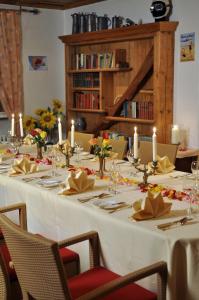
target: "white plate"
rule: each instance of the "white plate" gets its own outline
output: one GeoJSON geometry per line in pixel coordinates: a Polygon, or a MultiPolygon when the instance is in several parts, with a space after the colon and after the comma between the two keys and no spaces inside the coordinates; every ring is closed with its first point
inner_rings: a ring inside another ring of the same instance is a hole
{"type": "Polygon", "coordinates": [[[44,179],[40,180],[36,183],[43,187],[55,187],[62,183],[63,181],[59,179],[44,179]]]}
{"type": "Polygon", "coordinates": [[[11,168],[10,167],[10,165],[0,164],[0,170],[3,170],[11,168]]]}
{"type": "Polygon", "coordinates": [[[93,201],[93,203],[94,205],[99,207],[100,208],[108,210],[119,208],[125,205],[126,203],[127,202],[120,201],[116,201],[112,199],[104,200],[99,200],[101,199],[93,201]]]}

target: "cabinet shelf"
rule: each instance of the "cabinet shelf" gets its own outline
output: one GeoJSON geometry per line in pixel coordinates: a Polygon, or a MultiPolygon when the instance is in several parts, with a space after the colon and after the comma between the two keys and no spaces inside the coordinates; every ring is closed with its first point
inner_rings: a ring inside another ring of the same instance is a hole
{"type": "Polygon", "coordinates": [[[97,109],[84,109],[74,108],[70,108],[69,111],[80,112],[95,113],[104,114],[107,112],[105,110],[97,109]]]}
{"type": "Polygon", "coordinates": [[[139,119],[134,118],[118,117],[106,116],[105,119],[108,120],[112,121],[125,122],[133,123],[146,124],[152,124],[156,121],[154,120],[139,119]]]}
{"type": "Polygon", "coordinates": [[[142,89],[138,92],[141,94],[146,94],[153,95],[154,93],[155,92],[151,89],[142,89]]]}
{"type": "Polygon", "coordinates": [[[87,73],[91,72],[89,73],[100,72],[125,72],[130,71],[133,69],[131,68],[95,68],[93,69],[85,69],[73,70],[69,70],[68,72],[69,74],[80,73],[87,73]]]}

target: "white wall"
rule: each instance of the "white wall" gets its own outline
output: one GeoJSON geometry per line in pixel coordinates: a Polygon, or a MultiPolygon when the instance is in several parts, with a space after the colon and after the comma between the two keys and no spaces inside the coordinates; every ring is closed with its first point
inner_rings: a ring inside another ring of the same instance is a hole
{"type": "MultiPolygon", "coordinates": [[[[179,124],[181,128],[187,132],[187,138],[189,146],[194,147],[199,147],[199,120],[198,116],[199,110],[199,64],[198,42],[199,40],[199,17],[198,19],[199,4],[199,0],[173,0],[173,13],[170,19],[172,21],[179,21],[179,25],[176,32],[175,63],[174,97],[174,123],[179,124]],[[194,62],[180,62],[180,55],[179,42],[181,33],[186,33],[188,32],[195,32],[196,38],[196,43],[195,47],[196,57],[194,62]]],[[[108,14],[109,18],[115,15],[119,15],[130,18],[136,22],[141,18],[144,23],[154,22],[149,9],[152,1],[146,0],[109,0],[95,4],[77,8],[65,11],[65,34],[71,34],[72,22],[71,14],[74,12],[95,12],[99,15],[108,14]]]]}
{"type": "Polygon", "coordinates": [[[25,113],[30,114],[37,108],[44,107],[44,108],[49,104],[50,106],[52,98],[57,98],[63,101],[65,100],[64,70],[64,47],[62,43],[58,38],[58,36],[63,35],[64,25],[64,11],[48,10],[42,9],[40,15],[35,15],[23,13],[22,17],[23,39],[23,61],[24,83],[24,91],[25,113]],[[28,58],[29,55],[47,56],[48,64],[48,71],[29,71],[28,58]]]}

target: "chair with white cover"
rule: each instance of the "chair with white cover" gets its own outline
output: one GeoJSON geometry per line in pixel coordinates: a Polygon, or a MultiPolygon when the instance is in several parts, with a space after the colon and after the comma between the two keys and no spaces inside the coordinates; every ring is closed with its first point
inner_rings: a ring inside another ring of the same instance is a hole
{"type": "Polygon", "coordinates": [[[166,296],[166,286],[167,270],[166,263],[162,262],[158,262],[122,277],[99,265],[99,243],[98,234],[93,231],[65,240],[59,243],[50,240],[43,237],[36,236],[23,230],[15,225],[5,215],[0,215],[0,224],[7,243],[18,278],[22,288],[24,300],[28,299],[43,300],[52,300],[65,299],[70,300],[74,299],[85,300],[93,299],[116,300],[152,300],[159,299],[164,300],[166,296]],[[60,245],[67,246],[81,242],[89,240],[90,256],[90,269],[79,275],[67,280],[64,270],[62,261],[58,250],[60,245]],[[160,285],[158,285],[158,295],[134,283],[133,282],[156,273],[157,273],[160,285]]]}

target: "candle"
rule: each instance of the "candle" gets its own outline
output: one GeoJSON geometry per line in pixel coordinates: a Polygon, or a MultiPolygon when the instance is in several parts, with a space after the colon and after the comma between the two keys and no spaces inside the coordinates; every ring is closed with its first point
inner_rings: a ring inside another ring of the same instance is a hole
{"type": "Polygon", "coordinates": [[[58,131],[59,143],[61,146],[62,142],[62,127],[61,120],[62,119],[58,118],[58,131]]]}
{"type": "Polygon", "coordinates": [[[23,137],[24,136],[23,127],[22,114],[23,113],[19,113],[19,122],[20,132],[20,136],[23,137]]]}
{"type": "Polygon", "coordinates": [[[157,138],[156,131],[156,127],[154,127],[153,130],[152,142],[153,156],[153,161],[156,162],[157,160],[157,138]]]}
{"type": "Polygon", "coordinates": [[[75,143],[74,132],[75,134],[75,128],[74,123],[75,123],[73,119],[71,122],[71,147],[74,147],[75,143]]]}
{"type": "Polygon", "coordinates": [[[138,140],[137,127],[134,127],[134,159],[138,159],[138,140]]]}
{"type": "Polygon", "coordinates": [[[14,114],[12,114],[11,125],[11,136],[14,136],[15,134],[15,127],[14,126],[15,122],[14,118],[14,114]]]}
{"type": "Polygon", "coordinates": [[[174,144],[179,144],[180,142],[180,133],[178,125],[173,125],[171,135],[171,143],[174,144]]]}

